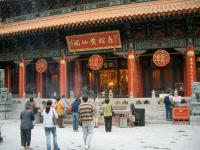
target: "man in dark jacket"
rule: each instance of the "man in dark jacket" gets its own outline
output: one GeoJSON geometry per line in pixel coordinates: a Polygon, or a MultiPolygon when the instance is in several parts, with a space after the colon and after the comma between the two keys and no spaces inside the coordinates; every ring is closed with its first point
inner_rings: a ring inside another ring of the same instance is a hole
{"type": "Polygon", "coordinates": [[[78,128],[79,118],[78,115],[79,117],[78,112],[79,106],[81,102],[80,98],[79,97],[78,95],[72,104],[72,111],[73,125],[73,129],[74,131],[78,131],[78,128]]]}
{"type": "Polygon", "coordinates": [[[27,102],[25,108],[26,109],[22,111],[20,115],[21,125],[20,123],[21,139],[21,145],[26,149],[24,150],[29,150],[31,139],[31,129],[33,129],[33,121],[35,120],[34,115],[31,109],[31,103],[29,102],[27,102]]]}
{"type": "Polygon", "coordinates": [[[169,95],[168,95],[164,97],[164,101],[166,112],[166,120],[169,120],[167,121],[172,120],[172,104],[169,98],[171,95],[170,93],[169,95]]]}

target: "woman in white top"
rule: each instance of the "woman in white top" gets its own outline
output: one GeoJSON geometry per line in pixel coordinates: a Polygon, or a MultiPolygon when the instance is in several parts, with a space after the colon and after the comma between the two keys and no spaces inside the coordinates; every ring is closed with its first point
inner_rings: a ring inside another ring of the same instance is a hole
{"type": "Polygon", "coordinates": [[[53,140],[54,150],[59,150],[57,142],[57,140],[56,127],[53,122],[53,117],[54,115],[57,119],[58,117],[58,116],[54,108],[51,107],[52,103],[52,102],[50,99],[48,102],[47,100],[47,105],[45,109],[43,111],[43,125],[45,129],[46,139],[47,150],[51,150],[51,141],[50,136],[51,138],[51,132],[53,136],[53,140]]]}

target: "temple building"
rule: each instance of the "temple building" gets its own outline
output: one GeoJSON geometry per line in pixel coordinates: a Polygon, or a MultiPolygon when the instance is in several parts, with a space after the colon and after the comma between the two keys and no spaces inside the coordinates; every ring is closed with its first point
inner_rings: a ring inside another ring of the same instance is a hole
{"type": "Polygon", "coordinates": [[[111,95],[114,97],[150,97],[153,89],[157,94],[164,93],[170,89],[177,90],[179,95],[185,96],[189,96],[193,93],[191,87],[193,82],[200,81],[200,0],[96,0],[17,0],[0,0],[0,69],[4,69],[5,73],[4,83],[14,97],[36,97],[49,98],[55,96],[63,96],[70,97],[71,94],[78,95],[85,93],[92,97],[96,95],[100,97],[107,95],[111,95]]]}

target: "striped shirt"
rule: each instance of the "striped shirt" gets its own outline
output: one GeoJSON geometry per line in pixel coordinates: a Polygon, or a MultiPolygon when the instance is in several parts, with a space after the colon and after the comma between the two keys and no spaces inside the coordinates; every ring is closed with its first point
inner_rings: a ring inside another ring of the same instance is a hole
{"type": "Polygon", "coordinates": [[[84,102],[80,104],[78,112],[79,112],[79,115],[80,119],[82,122],[93,121],[93,114],[94,110],[93,105],[87,102],[84,102]]]}

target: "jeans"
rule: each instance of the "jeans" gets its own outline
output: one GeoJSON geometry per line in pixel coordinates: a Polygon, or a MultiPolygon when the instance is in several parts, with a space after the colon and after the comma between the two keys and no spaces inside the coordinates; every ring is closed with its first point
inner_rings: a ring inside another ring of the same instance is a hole
{"type": "Polygon", "coordinates": [[[78,113],[72,113],[73,121],[73,130],[78,130],[78,122],[79,120],[78,113]]]}
{"type": "Polygon", "coordinates": [[[56,131],[56,127],[50,127],[52,128],[45,127],[46,140],[47,150],[51,150],[51,137],[50,139],[51,135],[51,132],[53,136],[53,140],[54,150],[58,150],[57,137],[56,131]]]}
{"type": "Polygon", "coordinates": [[[91,142],[93,134],[93,123],[91,122],[82,122],[82,126],[83,134],[84,145],[88,145],[90,147],[91,142]]]}
{"type": "Polygon", "coordinates": [[[172,120],[172,109],[170,108],[166,108],[166,120],[172,120]]]}
{"type": "Polygon", "coordinates": [[[105,124],[105,128],[106,132],[111,132],[112,128],[112,116],[105,116],[104,118],[105,124]]]}

